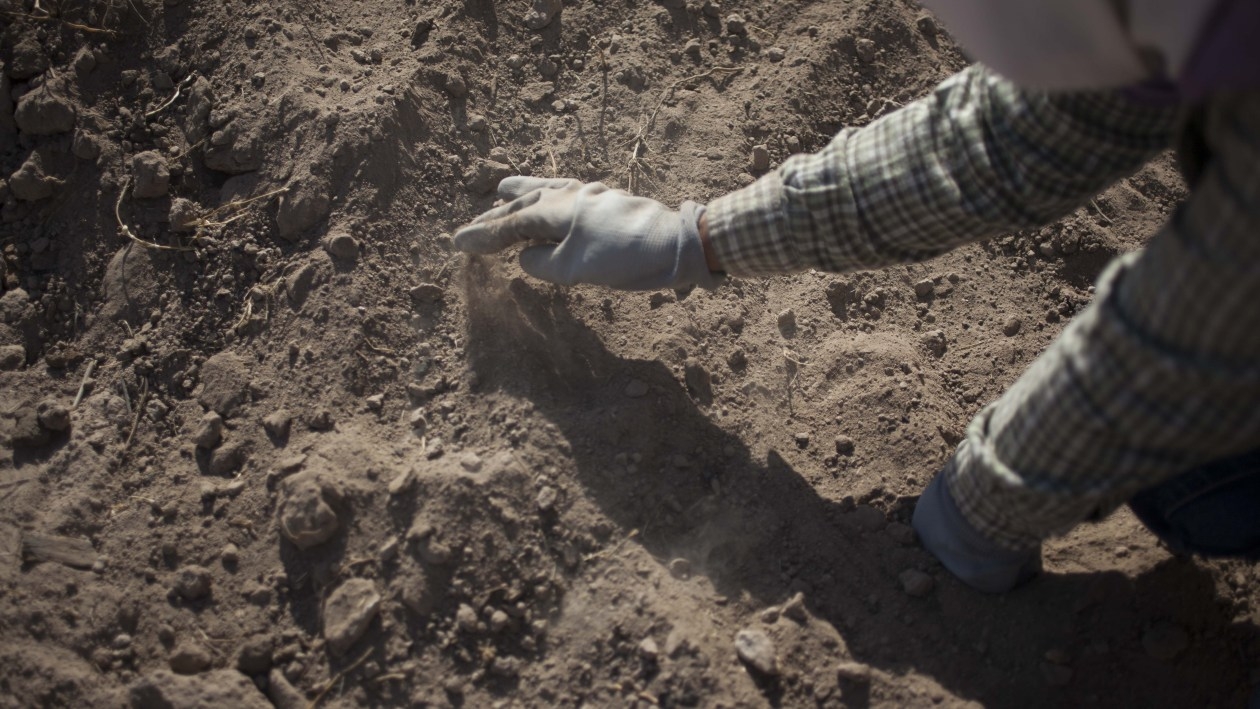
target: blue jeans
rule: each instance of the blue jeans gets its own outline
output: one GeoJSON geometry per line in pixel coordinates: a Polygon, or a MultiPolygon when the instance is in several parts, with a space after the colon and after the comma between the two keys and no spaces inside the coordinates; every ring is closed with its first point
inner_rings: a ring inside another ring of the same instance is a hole
{"type": "Polygon", "coordinates": [[[1213,462],[1179,475],[1136,494],[1128,504],[1140,521],[1177,553],[1217,557],[1237,557],[1260,561],[1260,450],[1236,457],[1213,462]]]}

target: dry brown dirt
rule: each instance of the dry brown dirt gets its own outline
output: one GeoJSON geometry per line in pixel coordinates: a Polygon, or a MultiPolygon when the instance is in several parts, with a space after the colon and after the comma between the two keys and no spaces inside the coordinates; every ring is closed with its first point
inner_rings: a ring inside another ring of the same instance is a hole
{"type": "Polygon", "coordinates": [[[495,181],[512,172],[600,180],[666,201],[708,200],[755,179],[754,146],[774,165],[918,97],[966,61],[934,21],[909,2],[492,0],[277,0],[0,0],[0,276],[0,706],[705,706],[1242,706],[1260,678],[1256,565],[1174,558],[1126,512],[1046,544],[1044,577],[1002,598],[968,591],[920,548],[906,522],[918,493],[949,454],[970,416],[1013,380],[1091,297],[1090,283],[1110,256],[1140,246],[1184,193],[1171,160],[1161,159],[1059,224],[966,247],[927,263],[865,273],[732,281],[716,292],[622,293],[552,286],[522,277],[512,254],[472,261],[451,252],[450,232],[492,204],[495,181]]]}

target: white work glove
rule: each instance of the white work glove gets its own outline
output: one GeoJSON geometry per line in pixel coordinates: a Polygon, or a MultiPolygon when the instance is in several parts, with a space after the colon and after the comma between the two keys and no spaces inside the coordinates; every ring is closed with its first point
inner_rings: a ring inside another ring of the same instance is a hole
{"type": "Polygon", "coordinates": [[[486,212],[455,233],[454,246],[469,254],[493,254],[521,241],[536,242],[522,251],[519,263],[530,276],[565,285],[584,283],[626,290],[653,290],[697,285],[712,289],[721,283],[723,275],[709,271],[697,225],[705,207],[686,201],[677,212],[656,201],[609,188],[599,183],[584,184],[574,179],[550,179],[518,176],[506,178],[499,184],[498,195],[508,202],[486,212]]]}
{"type": "Polygon", "coordinates": [[[1006,592],[1031,579],[1041,570],[1041,547],[1024,551],[1014,551],[1001,547],[986,538],[965,519],[949,491],[942,472],[938,473],[922,494],[913,513],[912,525],[925,548],[937,557],[944,566],[964,583],[978,590],[990,593],[1006,592]]]}

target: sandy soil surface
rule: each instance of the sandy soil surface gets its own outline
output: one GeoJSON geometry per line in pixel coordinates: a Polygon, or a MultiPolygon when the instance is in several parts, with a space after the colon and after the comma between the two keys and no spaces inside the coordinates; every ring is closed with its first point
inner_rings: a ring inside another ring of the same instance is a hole
{"type": "Polygon", "coordinates": [[[821,148],[840,125],[861,125],[920,96],[966,61],[934,20],[909,2],[492,0],[220,0],[0,0],[0,56],[0,706],[450,706],[489,707],[1242,706],[1260,678],[1256,565],[1174,558],[1126,512],[1047,544],[1045,576],[1004,598],[966,589],[919,547],[907,523],[917,494],[947,457],[970,416],[1008,385],[1091,297],[1091,283],[1110,256],[1140,246],[1184,193],[1171,159],[1161,159],[1057,225],[971,246],[930,262],[878,272],[732,281],[716,292],[628,294],[548,285],[523,277],[511,253],[473,261],[452,253],[450,232],[491,204],[497,179],[515,173],[595,179],[669,202],[707,200],[748,183],[793,153],[821,148]]]}

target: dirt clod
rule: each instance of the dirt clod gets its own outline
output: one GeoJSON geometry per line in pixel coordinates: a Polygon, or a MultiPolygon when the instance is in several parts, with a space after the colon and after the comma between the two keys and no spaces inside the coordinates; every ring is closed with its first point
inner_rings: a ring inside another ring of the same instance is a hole
{"type": "Polygon", "coordinates": [[[222,439],[223,431],[223,419],[216,411],[209,411],[200,419],[190,438],[197,447],[208,450],[217,446],[222,439]]]}
{"type": "Polygon", "coordinates": [[[177,674],[190,675],[203,672],[212,666],[213,659],[209,651],[199,644],[191,642],[186,642],[177,645],[168,658],[170,669],[177,674]]]}
{"type": "Polygon", "coordinates": [[[134,177],[134,184],[131,193],[137,198],[159,198],[167,195],[170,185],[170,172],[165,158],[156,151],[145,151],[134,156],[132,160],[132,166],[134,177]]]}
{"type": "Polygon", "coordinates": [[[203,599],[210,594],[213,576],[212,571],[202,566],[190,565],[180,568],[176,573],[172,589],[180,596],[187,601],[195,601],[203,599]]]}
{"type": "Polygon", "coordinates": [[[281,486],[277,517],[281,532],[300,549],[304,550],[327,541],[341,528],[339,518],[327,501],[323,487],[315,476],[308,473],[300,473],[284,480],[281,486]]]}
{"type": "Polygon", "coordinates": [[[345,581],[332,592],[324,603],[323,612],[323,635],[333,653],[339,655],[345,654],[363,635],[380,610],[381,598],[372,581],[360,578],[353,578],[345,581]]]}

